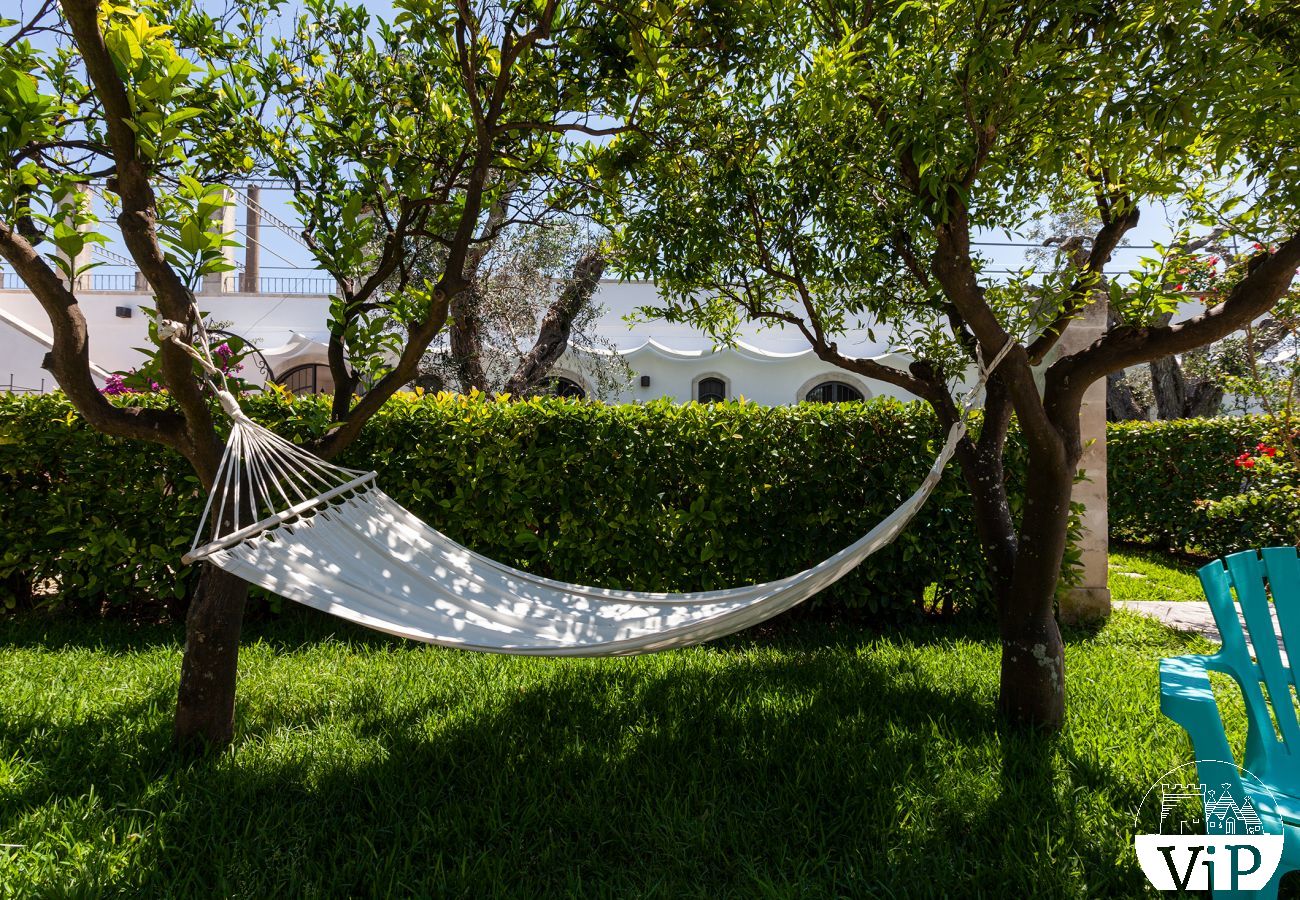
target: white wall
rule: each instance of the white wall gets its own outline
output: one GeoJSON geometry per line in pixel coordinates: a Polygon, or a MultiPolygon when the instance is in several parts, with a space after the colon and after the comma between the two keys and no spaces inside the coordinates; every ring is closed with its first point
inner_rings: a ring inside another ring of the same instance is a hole
{"type": "MultiPolygon", "coordinates": [[[[703,377],[720,377],[728,384],[727,399],[745,398],[764,405],[786,405],[800,401],[812,387],[824,381],[838,381],[852,385],[866,397],[887,396],[915,399],[910,395],[891,385],[838,369],[818,359],[810,350],[795,354],[779,355],[744,346],[713,351],[674,352],[651,341],[625,352],[624,356],[633,373],[632,385],[620,393],[602,398],[610,402],[644,402],[664,397],[681,402],[696,398],[695,385],[703,377]],[[650,386],[640,386],[640,376],[650,376],[650,386]]],[[[571,352],[563,358],[556,372],[577,381],[592,395],[594,386],[583,374],[582,362],[571,352]]],[[[890,357],[887,361],[900,366],[902,358],[890,357]]]]}
{"type": "MultiPolygon", "coordinates": [[[[319,339],[325,337],[329,298],[308,295],[228,294],[199,296],[199,305],[213,320],[231,322],[229,329],[265,348],[284,344],[296,330],[319,339]]],[[[93,362],[109,371],[129,370],[140,365],[143,359],[137,348],[148,346],[148,316],[140,308],[152,306],[151,296],[141,293],[115,292],[82,292],[79,304],[88,325],[90,355],[93,362]],[[119,318],[116,313],[117,306],[131,309],[130,318],[119,318]]],[[[9,329],[0,331],[0,362],[0,370],[0,383],[7,384],[10,368],[18,382],[38,380],[44,375],[48,385],[53,380],[27,357],[18,358],[18,342],[9,329]]],[[[49,333],[49,321],[37,300],[25,290],[0,290],[0,312],[8,313],[38,330],[49,333]]]]}
{"type": "MultiPolygon", "coordinates": [[[[629,389],[605,399],[611,402],[634,402],[666,397],[680,401],[694,399],[694,382],[708,375],[720,375],[728,384],[728,398],[742,397],[764,404],[781,405],[797,402],[815,384],[827,379],[849,383],[868,397],[884,395],[907,396],[897,388],[840,371],[816,358],[801,334],[787,330],[747,328],[742,331],[743,347],[714,350],[710,338],[686,325],[657,322],[628,323],[637,307],[655,304],[658,292],[650,282],[603,282],[596,300],[606,309],[596,324],[596,333],[624,353],[636,377],[629,389]],[[642,374],[652,379],[648,389],[638,385],[642,374]]],[[[327,336],[328,296],[293,294],[199,294],[199,306],[213,320],[228,323],[228,328],[266,350],[283,344],[296,332],[323,342],[327,336]]],[[[147,346],[149,317],[140,307],[152,306],[150,296],[139,292],[84,292],[80,295],[81,307],[88,323],[91,360],[108,371],[128,370],[141,365],[142,357],[137,348],[147,346]],[[129,318],[117,317],[118,306],[131,310],[129,318]]],[[[39,385],[42,377],[52,389],[52,378],[38,367],[45,352],[26,354],[16,336],[0,330],[0,360],[11,360],[7,367],[0,364],[0,383],[7,383],[10,369],[16,383],[39,385]]],[[[0,312],[6,312],[36,328],[48,331],[49,324],[38,302],[25,289],[0,290],[0,312]]],[[[870,340],[864,331],[851,332],[839,341],[842,351],[852,356],[875,357],[887,353],[888,343],[870,340]]],[[[578,381],[593,396],[590,379],[582,375],[582,367],[571,354],[561,362],[559,373],[578,381]]],[[[244,375],[257,380],[253,366],[244,375]]]]}
{"type": "Polygon", "coordinates": [[[8,318],[0,314],[0,392],[12,391],[21,392],[47,392],[55,387],[53,376],[40,367],[50,348],[49,342],[29,329],[18,325],[8,318]]]}

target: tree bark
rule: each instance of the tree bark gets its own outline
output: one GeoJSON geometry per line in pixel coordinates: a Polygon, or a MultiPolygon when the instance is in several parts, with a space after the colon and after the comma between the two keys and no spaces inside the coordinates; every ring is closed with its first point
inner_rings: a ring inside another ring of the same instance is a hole
{"type": "Polygon", "coordinates": [[[1196,383],[1190,391],[1186,400],[1185,414],[1187,418],[1203,418],[1216,416],[1220,413],[1225,393],[1223,387],[1213,381],[1204,380],[1196,383]]]}
{"type": "Polygon", "coordinates": [[[1064,648],[1054,612],[1054,601],[1066,545],[1073,471],[1078,462],[1067,453],[1058,459],[1046,459],[1031,452],[1016,563],[1010,590],[1001,603],[999,622],[1002,651],[999,714],[1013,726],[1059,730],[1064,720],[1064,648]]]}
{"type": "Polygon", "coordinates": [[[467,394],[475,390],[486,393],[489,388],[487,375],[483,363],[483,336],[484,326],[480,312],[481,296],[477,283],[457,294],[451,301],[451,321],[449,329],[449,347],[461,393],[467,394]]]}
{"type": "Polygon", "coordinates": [[[590,300],[597,289],[606,263],[606,257],[602,248],[596,247],[589,250],[578,259],[571,276],[561,288],[557,297],[544,316],[534,345],[521,361],[505,386],[505,392],[513,396],[522,396],[541,381],[564,353],[568,345],[574,318],[590,300]]]}
{"type": "Polygon", "coordinates": [[[241,579],[205,563],[196,595],[191,602],[186,621],[186,642],[182,665],[174,729],[174,740],[179,748],[219,747],[228,744],[233,737],[239,641],[249,585],[241,579]]]}
{"type": "Polygon", "coordinates": [[[1114,422],[1141,420],[1147,420],[1147,409],[1138,403],[1131,388],[1127,382],[1123,371],[1107,375],[1107,420],[1114,422]]]}
{"type": "MultiPolygon", "coordinates": [[[[1011,417],[1011,407],[1002,380],[994,374],[987,385],[983,420],[977,440],[964,439],[957,448],[956,457],[972,500],[976,530],[989,575],[999,601],[1009,591],[1016,560],[1018,541],[1007,492],[1003,454],[1011,417]]],[[[949,417],[940,411],[940,417],[945,427],[950,427],[949,417]]],[[[941,382],[937,387],[945,389],[941,382]]]]}
{"type": "Polygon", "coordinates": [[[1174,356],[1168,356],[1149,363],[1158,419],[1165,421],[1183,418],[1187,410],[1187,386],[1178,361],[1174,356]]]}

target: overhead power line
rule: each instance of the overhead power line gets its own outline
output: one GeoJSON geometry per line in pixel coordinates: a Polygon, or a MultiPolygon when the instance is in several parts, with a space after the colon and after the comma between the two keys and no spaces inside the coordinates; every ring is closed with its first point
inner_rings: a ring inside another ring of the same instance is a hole
{"type": "Polygon", "coordinates": [[[279,259],[286,264],[288,268],[316,271],[316,269],[296,265],[290,260],[277,252],[260,241],[251,237],[236,224],[234,232],[263,250],[279,259]]]}
{"type": "MultiPolygon", "coordinates": [[[[971,241],[971,246],[1006,247],[1040,249],[1044,250],[1051,249],[1051,245],[1031,242],[999,241],[971,241]]],[[[1156,249],[1155,245],[1145,244],[1141,245],[1131,244],[1117,246],[1115,250],[1149,250],[1156,249]]]]}

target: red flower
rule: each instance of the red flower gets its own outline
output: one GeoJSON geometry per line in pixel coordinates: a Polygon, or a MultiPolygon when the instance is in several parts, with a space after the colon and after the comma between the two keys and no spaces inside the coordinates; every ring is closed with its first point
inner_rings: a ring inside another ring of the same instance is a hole
{"type": "Polygon", "coordinates": [[[1248,452],[1244,452],[1234,460],[1234,464],[1239,468],[1254,468],[1256,462],[1248,452]]]}
{"type": "Polygon", "coordinates": [[[1257,452],[1269,457],[1275,457],[1278,451],[1275,447],[1269,446],[1263,443],[1259,443],[1256,448],[1257,452]]]}

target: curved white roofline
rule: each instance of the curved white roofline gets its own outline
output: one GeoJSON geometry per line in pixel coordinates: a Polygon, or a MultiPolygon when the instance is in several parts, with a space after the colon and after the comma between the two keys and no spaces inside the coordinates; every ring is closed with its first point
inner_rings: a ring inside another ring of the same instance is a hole
{"type": "MultiPolygon", "coordinates": [[[[570,348],[597,355],[611,356],[616,354],[628,358],[647,353],[653,354],[669,360],[703,360],[711,357],[735,354],[758,362],[771,362],[801,358],[814,354],[811,347],[791,352],[781,352],[768,350],[739,341],[733,346],[705,349],[681,350],[670,347],[652,338],[648,338],[642,343],[626,350],[611,350],[607,348],[574,346],[570,348]]],[[[869,357],[849,357],[868,359],[884,364],[911,360],[905,353],[889,352],[869,357]]]]}

